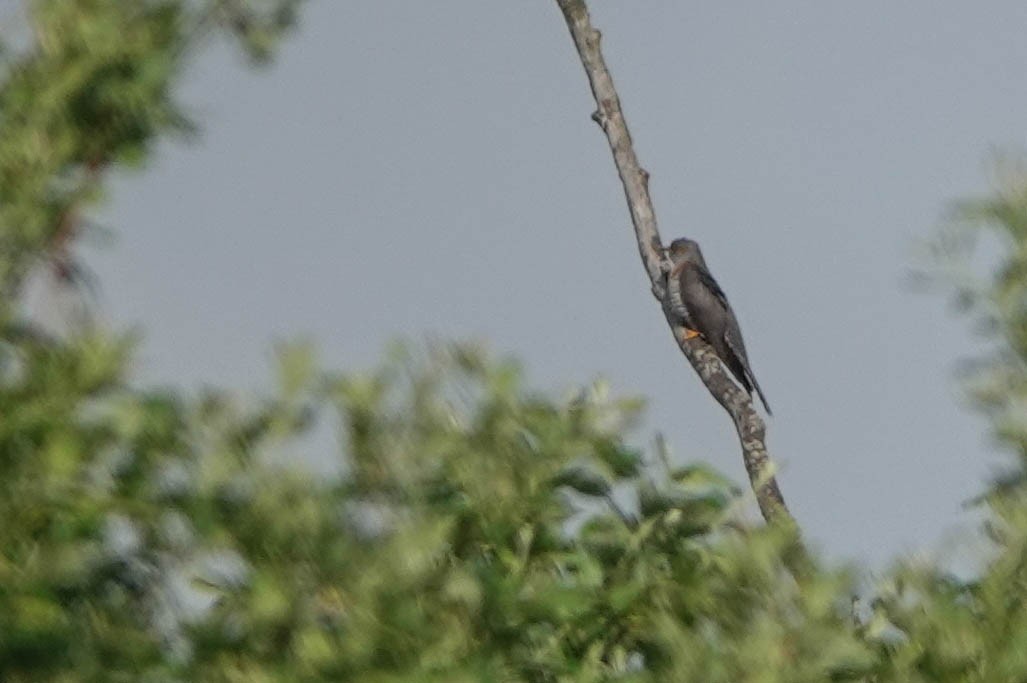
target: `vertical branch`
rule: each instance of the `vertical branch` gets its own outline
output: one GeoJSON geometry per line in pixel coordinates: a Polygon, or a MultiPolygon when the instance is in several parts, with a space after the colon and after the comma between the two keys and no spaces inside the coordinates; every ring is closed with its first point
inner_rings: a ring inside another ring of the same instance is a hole
{"type": "Polygon", "coordinates": [[[736,427],[747,472],[764,520],[797,528],[776,482],[765,440],[765,425],[754,409],[750,397],[730,379],[712,348],[700,338],[684,340],[684,331],[671,311],[666,291],[666,275],[663,268],[662,245],[648,186],[649,174],[639,164],[614,84],[601,52],[599,31],[592,27],[584,0],[556,0],[563,14],[588,78],[597,107],[592,116],[606,135],[625,194],[642,262],[650,280],[653,294],[661,303],[668,323],[681,350],[717,402],[729,413],[736,427]]]}

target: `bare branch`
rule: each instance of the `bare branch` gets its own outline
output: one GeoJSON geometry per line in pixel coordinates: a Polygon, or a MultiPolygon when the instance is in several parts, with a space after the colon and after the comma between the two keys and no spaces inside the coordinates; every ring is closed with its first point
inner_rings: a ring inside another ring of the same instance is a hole
{"type": "Polygon", "coordinates": [[[584,0],[556,0],[564,16],[585,70],[598,108],[592,115],[607,137],[625,193],[642,261],[650,280],[654,296],[660,301],[669,325],[680,348],[712,395],[730,415],[737,429],[745,465],[763,517],[769,522],[782,523],[797,528],[776,482],[765,442],[765,424],[754,409],[749,395],[731,380],[712,348],[700,338],[684,340],[684,331],[671,311],[666,293],[666,275],[660,250],[662,245],[648,186],[649,175],[639,164],[614,85],[601,53],[599,32],[592,27],[584,0]]]}

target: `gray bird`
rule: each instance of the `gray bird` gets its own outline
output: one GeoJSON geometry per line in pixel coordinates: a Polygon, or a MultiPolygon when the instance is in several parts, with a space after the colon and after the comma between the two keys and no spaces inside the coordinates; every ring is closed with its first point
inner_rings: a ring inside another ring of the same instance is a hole
{"type": "Polygon", "coordinates": [[[690,339],[701,335],[713,348],[720,359],[750,395],[755,390],[768,414],[772,414],[766,399],[750,367],[739,324],[725,294],[707,268],[699,246],[695,241],[684,238],[673,240],[669,248],[662,249],[670,257],[671,269],[668,276],[668,291],[672,310],[686,328],[684,339],[690,339]]]}

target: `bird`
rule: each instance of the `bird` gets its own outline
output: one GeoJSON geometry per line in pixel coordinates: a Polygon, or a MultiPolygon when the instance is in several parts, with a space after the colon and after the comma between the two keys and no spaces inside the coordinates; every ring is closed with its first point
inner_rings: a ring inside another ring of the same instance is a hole
{"type": "Polygon", "coordinates": [[[667,292],[670,298],[670,308],[685,328],[684,341],[701,335],[711,346],[717,355],[751,397],[755,389],[768,415],[773,415],[769,405],[751,369],[739,324],[724,292],[709,271],[697,241],[680,237],[661,250],[670,260],[667,292]]]}

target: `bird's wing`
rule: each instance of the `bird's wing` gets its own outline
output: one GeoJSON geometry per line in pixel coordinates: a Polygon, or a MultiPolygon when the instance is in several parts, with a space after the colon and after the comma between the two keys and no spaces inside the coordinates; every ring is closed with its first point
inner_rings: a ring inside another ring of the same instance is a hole
{"type": "MultiPolygon", "coordinates": [[[[772,414],[770,407],[751,369],[747,355],[739,324],[725,294],[711,274],[707,269],[700,267],[698,271],[701,282],[718,300],[725,309],[727,320],[724,333],[724,341],[730,351],[734,355],[744,372],[745,378],[750,385],[754,388],[768,414],[772,414]]],[[[744,386],[747,382],[742,382],[744,386]]]]}
{"type": "Polygon", "coordinates": [[[696,266],[696,270],[698,274],[700,281],[720,302],[730,313],[730,305],[724,292],[709,271],[704,267],[700,266],[696,266]]]}

